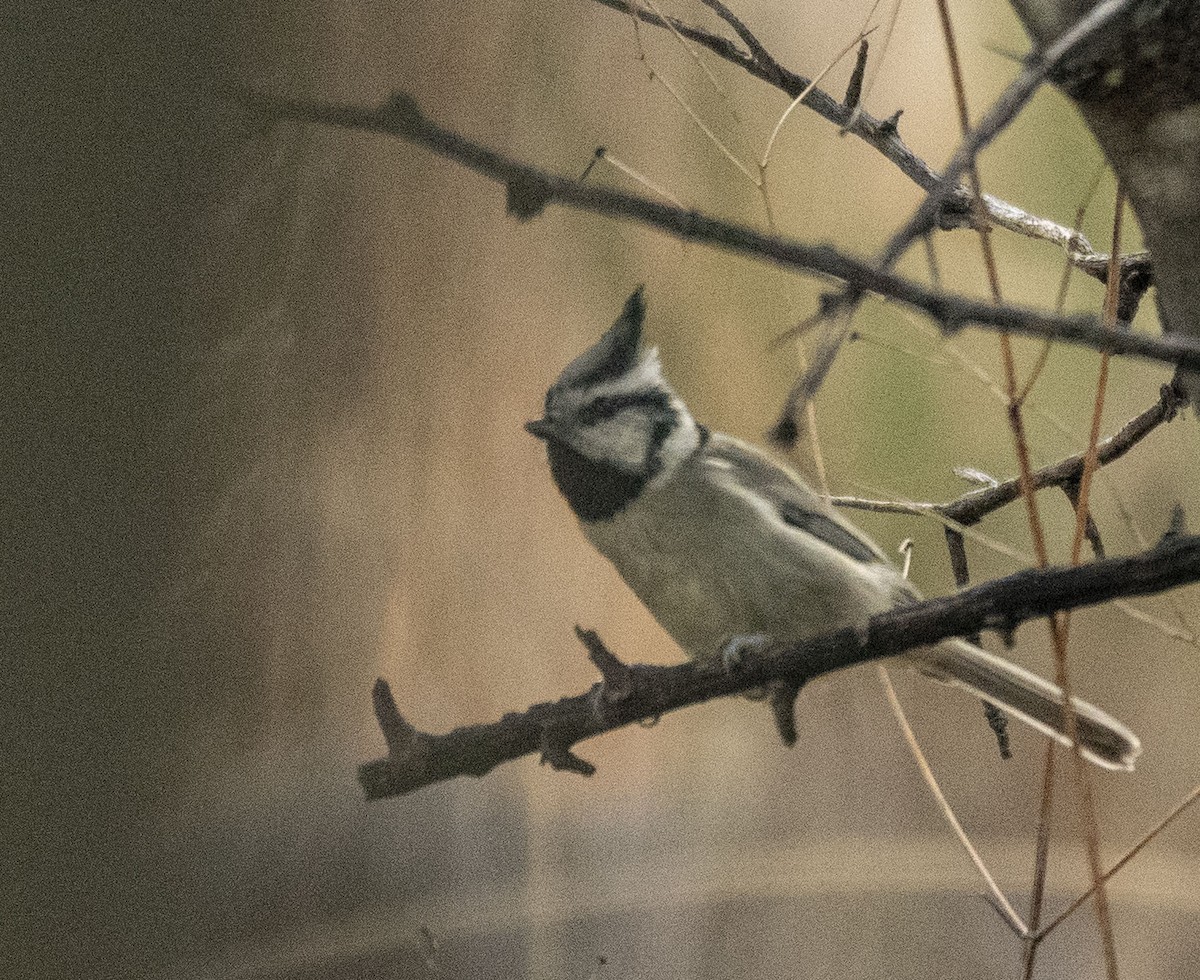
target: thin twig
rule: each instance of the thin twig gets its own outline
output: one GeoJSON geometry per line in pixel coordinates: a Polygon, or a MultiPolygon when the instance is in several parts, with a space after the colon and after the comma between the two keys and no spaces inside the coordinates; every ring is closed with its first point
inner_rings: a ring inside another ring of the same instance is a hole
{"type": "Polygon", "coordinates": [[[845,45],[834,57],[792,101],[780,116],[768,140],[759,165],[760,171],[765,171],[768,165],[772,150],[783,126],[792,113],[808,96],[818,85],[821,80],[852,50],[863,43],[867,34],[860,34],[845,45]]]}
{"type": "Polygon", "coordinates": [[[756,65],[766,72],[779,76],[783,74],[783,69],[751,30],[720,0],[701,0],[703,4],[711,9],[735,31],[739,37],[747,46],[756,65]]]}
{"type": "MultiPolygon", "coordinates": [[[[1092,782],[1077,746],[1074,755],[1074,768],[1083,814],[1087,856],[1092,879],[1096,913],[1104,954],[1108,980],[1119,980],[1115,943],[1107,892],[1105,887],[1092,782]]],[[[1088,445],[1078,485],[1075,528],[1071,556],[1072,565],[1077,565],[1081,559],[1083,542],[1090,514],[1089,504],[1092,479],[1098,467],[1098,442],[1108,381],[1109,356],[1102,354],[1088,445]]],[[[1108,280],[1105,293],[1103,321],[1107,329],[1115,330],[1121,285],[1119,271],[1124,195],[1119,184],[1115,204],[1108,280]]],[[[1065,661],[1055,666],[1067,705],[1071,704],[1065,661]]],[[[1075,714],[1071,708],[1065,712],[1067,738],[1075,739],[1075,714]]],[[[1070,620],[1065,614],[1061,619],[1065,640],[1070,620]]]]}
{"type": "Polygon", "coordinates": [[[1041,941],[1037,934],[1043,910],[1049,863],[1050,827],[1053,810],[1053,792],[1056,763],[1056,756],[1052,745],[1048,743],[1044,755],[1042,789],[1036,840],[1034,871],[1029,928],[1033,935],[1028,936],[1024,950],[1022,980],[1032,980],[1039,946],[1041,941]]]}
{"type": "MultiPolygon", "coordinates": [[[[883,664],[878,664],[877,671],[894,716],[925,783],[948,824],[983,880],[991,896],[992,903],[1006,923],[1020,936],[1028,936],[1028,929],[998,885],[958,819],[931,767],[896,692],[887,669],[883,664]]],[[[914,542],[910,539],[905,539],[898,548],[903,556],[902,578],[909,579],[914,542]]],[[[960,576],[956,567],[956,582],[960,589],[968,584],[964,555],[960,576]]],[[[948,530],[947,540],[961,542],[961,536],[948,530]]],[[[952,559],[956,552],[952,546],[952,559]]]]}
{"type": "Polygon", "coordinates": [[[968,836],[946,798],[915,735],[896,693],[887,670],[883,665],[878,665],[878,673],[895,718],[927,787],[937,803],[944,819],[949,825],[978,873],[983,880],[997,910],[1008,925],[1018,936],[1026,937],[1029,933],[1028,928],[1000,888],[968,836]]]}
{"type": "MultiPolygon", "coordinates": [[[[976,161],[972,160],[968,170],[980,246],[992,301],[998,306],[1003,302],[998,269],[990,239],[990,231],[984,218],[982,185],[976,161]]],[[[952,82],[961,130],[964,136],[970,131],[969,116],[965,87],[957,44],[948,6],[946,0],[937,0],[939,18],[949,61],[952,82]]],[[[946,538],[952,549],[952,561],[955,565],[957,585],[962,588],[967,582],[966,557],[961,535],[954,533],[946,538]]],[[[1010,904],[996,906],[1003,911],[1004,917],[1021,937],[1028,936],[1028,929],[1010,904]]],[[[1012,360],[1007,333],[1002,333],[1000,339],[1006,355],[1006,363],[1012,360]]],[[[997,733],[1006,734],[1000,715],[992,706],[996,715],[995,724],[997,733]]],[[[981,860],[978,866],[987,881],[991,879],[981,860]]]]}
{"type": "MultiPolygon", "coordinates": [[[[1200,797],[1200,785],[1197,785],[1165,816],[1132,847],[1110,868],[1101,876],[1105,884],[1121,870],[1145,847],[1152,841],[1200,797]]],[[[1093,894],[1095,890],[1094,884],[1034,936],[1036,942],[1043,940],[1081,907],[1093,894]]]]}
{"type": "MultiPolygon", "coordinates": [[[[728,105],[728,93],[713,72],[703,60],[696,49],[674,26],[670,18],[666,17],[663,12],[653,0],[639,0],[654,11],[659,17],[664,26],[670,31],[687,54],[700,69],[714,90],[728,105]]],[[[639,51],[639,60],[645,60],[644,52],[639,51]]]]}
{"type": "Polygon", "coordinates": [[[615,156],[605,148],[599,148],[593,160],[600,160],[627,176],[653,193],[676,206],[683,207],[681,201],[664,188],[651,181],[647,176],[615,156]]]}
{"type": "Polygon", "coordinates": [[[1004,131],[1054,69],[1071,55],[1086,41],[1128,7],[1134,0],[1104,0],[1093,8],[1035,59],[1026,65],[995,102],[979,123],[964,139],[946,167],[937,186],[933,188],[906,225],[894,234],[883,251],[880,262],[885,268],[894,263],[914,240],[934,225],[944,202],[982,150],[1004,131]]]}
{"type": "Polygon", "coordinates": [[[652,80],[660,83],[670,94],[679,106],[685,111],[695,124],[726,159],[746,177],[756,187],[760,185],[760,178],[753,173],[719,138],[692,107],[687,103],[668,80],[660,72],[652,70],[650,74],[652,80]]]}
{"type": "MultiPolygon", "coordinates": [[[[760,55],[742,49],[726,38],[669,16],[663,17],[645,9],[637,0],[593,0],[598,3],[654,26],[675,31],[757,78],[777,88],[793,99],[811,85],[812,79],[782,67],[755,38],[754,50],[760,55]]],[[[849,107],[818,87],[810,91],[803,104],[840,129],[861,139],[880,153],[923,190],[929,191],[942,184],[942,176],[905,144],[894,126],[867,113],[860,107],[849,107]]],[[[985,194],[983,203],[988,223],[1055,245],[1065,250],[1075,264],[1098,279],[1102,274],[1106,257],[1097,254],[1084,236],[1058,223],[1029,213],[1006,201],[985,194]]],[[[945,193],[937,225],[946,229],[970,225],[972,205],[970,191],[953,185],[945,193]]]]}

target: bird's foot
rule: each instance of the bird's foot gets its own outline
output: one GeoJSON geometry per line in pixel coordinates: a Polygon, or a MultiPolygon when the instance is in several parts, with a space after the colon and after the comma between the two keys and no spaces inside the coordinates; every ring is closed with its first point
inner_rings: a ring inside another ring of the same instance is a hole
{"type": "Polygon", "coordinates": [[[730,674],[737,673],[747,656],[762,653],[773,641],[773,637],[763,633],[750,633],[746,634],[735,634],[727,640],[721,644],[720,656],[722,665],[726,672],[730,674]]]}

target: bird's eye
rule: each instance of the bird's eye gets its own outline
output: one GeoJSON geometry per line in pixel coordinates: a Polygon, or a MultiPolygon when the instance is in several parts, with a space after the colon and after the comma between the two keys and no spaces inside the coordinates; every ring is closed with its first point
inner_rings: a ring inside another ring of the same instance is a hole
{"type": "Polygon", "coordinates": [[[612,417],[619,411],[628,404],[628,400],[609,396],[599,396],[585,406],[580,412],[581,422],[592,423],[612,417]]]}

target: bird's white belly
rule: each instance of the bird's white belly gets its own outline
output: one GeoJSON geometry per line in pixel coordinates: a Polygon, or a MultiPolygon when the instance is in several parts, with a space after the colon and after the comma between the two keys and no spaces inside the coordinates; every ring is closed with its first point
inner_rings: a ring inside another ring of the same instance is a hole
{"type": "Polygon", "coordinates": [[[609,521],[584,525],[585,532],[666,630],[689,655],[700,658],[716,655],[732,635],[762,633],[783,640],[800,639],[858,622],[892,605],[895,570],[885,564],[865,565],[821,547],[802,547],[794,534],[778,535],[762,525],[762,518],[737,500],[681,500],[667,491],[636,502],[609,521]]]}

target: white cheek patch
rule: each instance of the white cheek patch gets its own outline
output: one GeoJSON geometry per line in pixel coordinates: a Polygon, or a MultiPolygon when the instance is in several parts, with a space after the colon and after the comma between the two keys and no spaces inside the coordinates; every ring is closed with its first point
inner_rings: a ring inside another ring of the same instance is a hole
{"type": "Polygon", "coordinates": [[[649,421],[644,414],[626,411],[592,424],[582,431],[578,443],[578,448],[585,456],[612,464],[630,473],[643,472],[650,447],[652,432],[649,421]]]}
{"type": "Polygon", "coordinates": [[[587,420],[573,428],[571,443],[576,450],[590,459],[612,465],[632,475],[647,475],[648,467],[654,469],[651,485],[663,482],[683,460],[692,454],[700,444],[699,429],[685,406],[673,393],[663,377],[657,349],[649,349],[633,368],[621,375],[580,390],[567,389],[559,392],[554,414],[569,419],[577,415],[587,420]],[[628,402],[608,417],[587,419],[588,407],[607,400],[628,402]],[[655,398],[667,401],[673,416],[671,429],[663,439],[664,412],[661,404],[654,404],[655,398]]]}

